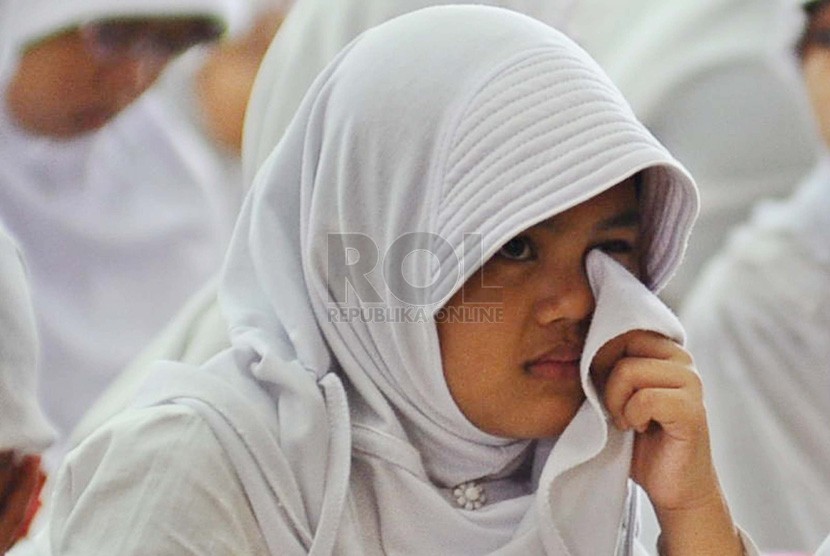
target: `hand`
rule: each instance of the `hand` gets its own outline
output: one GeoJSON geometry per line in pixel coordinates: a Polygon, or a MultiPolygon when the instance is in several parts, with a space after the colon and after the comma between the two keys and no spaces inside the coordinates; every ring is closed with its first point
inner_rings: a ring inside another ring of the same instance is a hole
{"type": "Polygon", "coordinates": [[[45,476],[40,467],[40,458],[36,456],[25,456],[21,462],[15,464],[12,452],[1,452],[0,457],[0,554],[3,554],[28,532],[28,528],[39,506],[39,495],[45,480],[45,476]]]}
{"type": "Polygon", "coordinates": [[[635,430],[631,477],[647,492],[663,529],[661,541],[669,554],[742,554],[742,547],[721,492],[712,459],[702,386],[691,356],[677,343],[658,334],[644,331],[632,331],[611,341],[601,349],[594,361],[592,372],[615,426],[621,430],[635,430]]]}

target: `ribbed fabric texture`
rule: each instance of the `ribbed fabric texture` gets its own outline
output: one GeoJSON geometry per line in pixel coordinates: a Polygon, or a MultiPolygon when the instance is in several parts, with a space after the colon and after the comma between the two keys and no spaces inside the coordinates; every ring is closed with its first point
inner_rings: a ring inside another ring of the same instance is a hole
{"type": "MultiPolygon", "coordinates": [[[[465,233],[480,233],[486,245],[499,246],[530,225],[552,215],[538,212],[537,203],[551,202],[551,195],[568,200],[559,210],[567,210],[653,162],[655,151],[669,154],[633,116],[617,89],[595,69],[592,60],[554,46],[523,54],[496,74],[472,98],[455,131],[446,166],[445,190],[438,218],[438,235],[448,241],[433,245],[441,263],[436,288],[441,292],[452,290],[454,253],[461,253],[465,233]]],[[[658,165],[645,171],[643,236],[650,238],[647,266],[648,285],[660,290],[682,256],[684,245],[676,243],[677,235],[689,227],[696,214],[696,207],[683,201],[696,195],[690,183],[673,179],[658,165]]],[[[463,268],[470,268],[474,260],[466,260],[463,268]]]]}

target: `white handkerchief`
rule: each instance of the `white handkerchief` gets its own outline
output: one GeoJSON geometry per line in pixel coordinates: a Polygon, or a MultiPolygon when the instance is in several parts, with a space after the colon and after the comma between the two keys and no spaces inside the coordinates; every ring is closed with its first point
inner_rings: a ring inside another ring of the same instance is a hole
{"type": "Polygon", "coordinates": [[[559,533],[571,555],[613,554],[618,539],[599,535],[597,531],[619,531],[626,514],[626,503],[634,437],[632,432],[623,432],[609,425],[607,413],[590,378],[590,365],[600,348],[612,339],[632,330],[645,330],[657,332],[682,344],[686,338],[678,318],[648,288],[627,270],[603,252],[595,251],[588,255],[587,270],[596,301],[596,307],[581,360],[581,378],[587,399],[556,445],[542,473],[540,485],[547,485],[548,495],[538,497],[541,515],[549,515],[553,523],[559,524],[559,533]]]}

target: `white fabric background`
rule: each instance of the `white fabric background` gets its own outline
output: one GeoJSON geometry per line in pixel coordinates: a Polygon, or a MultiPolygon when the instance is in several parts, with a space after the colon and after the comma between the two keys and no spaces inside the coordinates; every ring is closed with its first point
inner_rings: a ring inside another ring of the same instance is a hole
{"type": "Polygon", "coordinates": [[[705,380],[716,464],[735,516],[766,550],[812,551],[830,529],[830,434],[826,425],[830,420],[830,344],[827,339],[830,322],[830,251],[826,239],[830,230],[830,161],[826,154],[817,168],[789,200],[762,205],[707,268],[681,314],[688,329],[690,346],[705,380]]]}
{"type": "MultiPolygon", "coordinates": [[[[221,181],[219,170],[199,139],[179,120],[179,116],[151,90],[101,131],[63,142],[30,135],[16,126],[4,106],[0,112],[0,216],[26,257],[41,343],[41,402],[62,436],[66,435],[116,374],[219,267],[235,213],[232,195],[239,192],[221,181]]],[[[48,0],[29,0],[14,13],[14,52],[37,32],[55,31],[96,15],[104,17],[118,13],[144,13],[152,7],[156,14],[204,13],[226,18],[236,12],[235,0],[172,0],[164,2],[90,0],[58,3],[48,0]]],[[[57,463],[62,449],[58,443],[49,457],[50,467],[57,463]]],[[[12,59],[1,82],[5,85],[15,65],[12,59]]]]}

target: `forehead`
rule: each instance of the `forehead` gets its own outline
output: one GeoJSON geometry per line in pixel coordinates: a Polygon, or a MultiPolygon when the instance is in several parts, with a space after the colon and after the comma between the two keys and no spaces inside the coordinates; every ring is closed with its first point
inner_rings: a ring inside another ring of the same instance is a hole
{"type": "Polygon", "coordinates": [[[640,225],[640,210],[637,187],[633,177],[569,209],[551,217],[530,228],[532,230],[537,228],[554,231],[559,230],[565,227],[582,226],[603,230],[617,228],[634,228],[640,225]]]}

